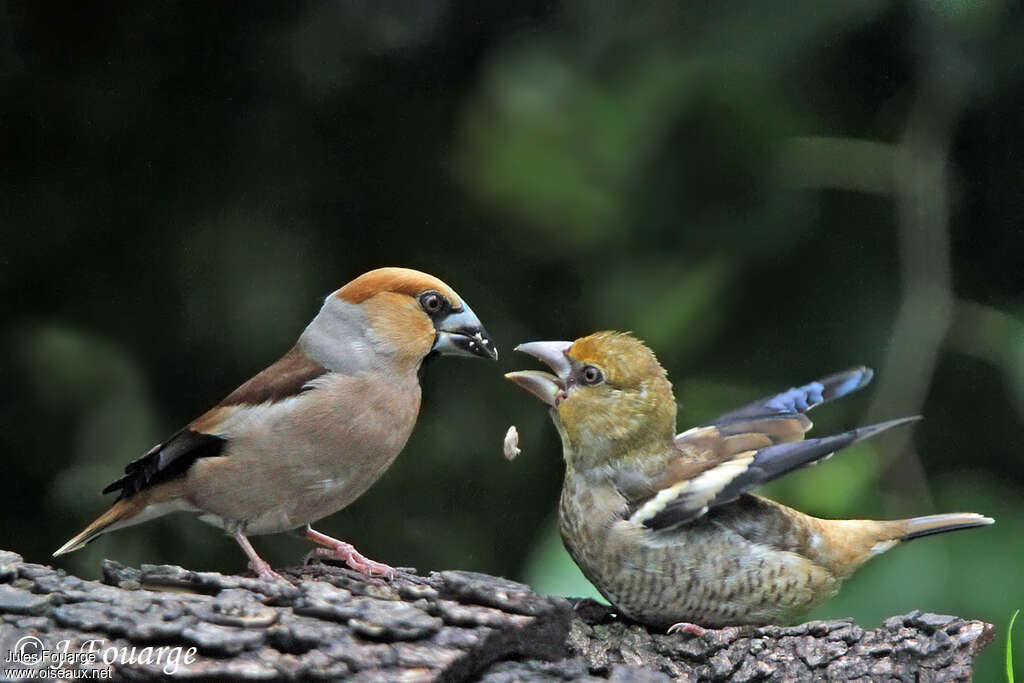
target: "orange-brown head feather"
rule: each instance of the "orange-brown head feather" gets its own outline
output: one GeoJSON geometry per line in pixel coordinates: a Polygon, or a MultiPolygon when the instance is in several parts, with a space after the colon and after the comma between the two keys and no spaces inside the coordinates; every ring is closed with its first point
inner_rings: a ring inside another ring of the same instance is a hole
{"type": "Polygon", "coordinates": [[[307,330],[309,339],[305,345],[314,359],[333,369],[351,366],[360,369],[368,365],[380,368],[387,367],[400,372],[416,371],[430,353],[496,358],[497,354],[482,325],[468,306],[450,286],[434,276],[407,268],[385,267],[362,274],[330,295],[319,317],[325,318],[322,322],[315,320],[307,330]],[[367,350],[387,356],[387,362],[366,356],[367,350]],[[343,352],[333,351],[340,343],[346,345],[343,352]],[[352,316],[352,309],[358,309],[359,315],[352,316]],[[365,341],[357,338],[366,335],[365,341]]]}
{"type": "Polygon", "coordinates": [[[454,290],[438,278],[423,272],[407,268],[393,267],[385,267],[369,271],[361,275],[334,292],[333,296],[355,304],[360,304],[381,293],[389,292],[414,297],[427,290],[435,290],[444,296],[455,309],[462,305],[461,300],[454,290]]]}
{"type": "Polygon", "coordinates": [[[425,314],[414,294],[410,295],[392,291],[383,291],[364,301],[363,306],[368,324],[379,339],[386,339],[393,354],[393,360],[401,365],[409,365],[413,368],[418,367],[423,359],[430,351],[437,334],[430,316],[425,314]]]}

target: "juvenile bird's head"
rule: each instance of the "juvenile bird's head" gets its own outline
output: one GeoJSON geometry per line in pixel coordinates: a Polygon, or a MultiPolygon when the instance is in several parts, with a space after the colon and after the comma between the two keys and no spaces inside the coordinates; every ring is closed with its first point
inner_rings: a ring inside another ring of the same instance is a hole
{"type": "Polygon", "coordinates": [[[300,348],[312,359],[330,370],[351,373],[370,368],[385,368],[397,371],[416,371],[425,358],[433,354],[456,355],[497,359],[497,352],[479,319],[453,289],[436,277],[412,269],[389,267],[368,271],[329,295],[320,311],[304,332],[299,342],[300,348]]]}
{"type": "Polygon", "coordinates": [[[598,332],[571,342],[534,342],[520,345],[515,349],[534,356],[548,365],[554,372],[524,371],[508,373],[506,377],[550,405],[553,418],[562,436],[567,458],[582,466],[596,466],[617,458],[630,457],[650,448],[660,448],[672,441],[675,429],[676,407],[671,386],[664,370],[651,350],[639,340],[627,333],[598,332]]]}

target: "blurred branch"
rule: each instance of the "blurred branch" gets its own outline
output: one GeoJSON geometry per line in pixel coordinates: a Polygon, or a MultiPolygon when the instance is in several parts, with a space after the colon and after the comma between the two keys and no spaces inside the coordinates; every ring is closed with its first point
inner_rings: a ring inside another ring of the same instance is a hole
{"type": "MultiPolygon", "coordinates": [[[[829,137],[792,138],[783,148],[778,161],[779,177],[790,187],[836,188],[894,197],[899,219],[898,233],[902,297],[880,372],[875,400],[868,412],[868,420],[879,421],[900,415],[920,413],[927,396],[939,353],[951,323],[954,306],[952,286],[949,227],[949,150],[953,131],[968,90],[965,78],[940,57],[919,60],[919,83],[900,142],[895,145],[871,141],[829,137]]],[[[912,432],[903,430],[886,437],[897,455],[881,479],[917,499],[931,500],[920,459],[911,447],[912,432]]],[[[931,8],[920,5],[920,36],[930,57],[952,51],[949,27],[926,15],[931,8]]]]}
{"type": "Polygon", "coordinates": [[[1007,313],[979,303],[958,299],[947,342],[951,348],[984,361],[1003,370],[1011,386],[1011,391],[1016,398],[1018,411],[1024,416],[1024,322],[1007,313]]]}
{"type": "MultiPolygon", "coordinates": [[[[875,421],[889,418],[895,415],[920,413],[927,396],[940,350],[950,324],[953,308],[949,226],[949,151],[953,131],[967,90],[933,61],[920,59],[919,64],[919,83],[895,160],[895,185],[899,225],[900,274],[903,296],[883,362],[875,401],[868,412],[868,419],[875,421]]],[[[896,456],[882,476],[882,484],[931,503],[924,470],[911,442],[912,432],[898,430],[889,438],[896,456]]],[[[925,16],[929,8],[920,5],[921,41],[933,49],[949,47],[949,37],[925,16]]]]}
{"type": "Polygon", "coordinates": [[[782,147],[777,162],[778,176],[787,186],[798,189],[808,188],[821,189],[829,188],[883,195],[892,195],[895,191],[895,159],[898,148],[888,143],[850,138],[822,136],[791,137],[782,147]]]}

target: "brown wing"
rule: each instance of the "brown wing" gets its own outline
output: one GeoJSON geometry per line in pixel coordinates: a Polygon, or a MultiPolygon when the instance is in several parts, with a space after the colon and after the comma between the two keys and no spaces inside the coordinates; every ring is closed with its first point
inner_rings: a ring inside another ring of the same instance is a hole
{"type": "Polygon", "coordinates": [[[256,405],[261,403],[278,401],[301,393],[309,382],[328,372],[325,368],[311,360],[297,347],[293,347],[290,351],[273,364],[253,377],[229,394],[217,407],[237,405],[256,405]]]}
{"type": "Polygon", "coordinates": [[[709,508],[731,501],[748,490],[826,456],[839,449],[909,420],[899,420],[853,430],[834,436],[801,441],[812,424],[804,413],[821,404],[860,389],[870,381],[873,373],[868,368],[858,367],[761,399],[717,418],[710,424],[689,430],[675,437],[677,453],[653,476],[624,475],[621,489],[630,501],[630,518],[652,528],[664,528],[686,522],[703,515],[709,508]]]}
{"type": "MultiPolygon", "coordinates": [[[[851,430],[834,436],[774,444],[754,449],[735,452],[728,437],[719,437],[719,445],[701,451],[701,460],[689,461],[682,454],[688,444],[683,444],[679,458],[671,464],[657,481],[660,488],[655,494],[632,504],[630,519],[654,529],[666,528],[690,521],[703,515],[710,508],[730,502],[749,490],[798,468],[824,458],[834,452],[893,427],[915,421],[920,418],[909,417],[851,430]]],[[[701,435],[701,439],[711,439],[706,435],[701,435]]]]}
{"type": "Polygon", "coordinates": [[[617,475],[616,486],[631,503],[631,512],[636,510],[660,492],[674,485],[694,479],[702,473],[768,446],[800,440],[811,423],[805,416],[797,414],[783,417],[755,419],[721,428],[713,424],[694,428],[675,436],[675,450],[667,460],[645,462],[646,467],[657,466],[657,471],[623,468],[617,475]]]}
{"type": "Polygon", "coordinates": [[[293,347],[287,354],[235,390],[216,406],[195,420],[191,424],[125,467],[125,476],[107,486],[102,493],[119,492],[119,499],[129,497],[156,484],[184,475],[199,458],[222,456],[226,440],[208,432],[240,406],[253,405],[284,400],[305,390],[309,382],[327,372],[325,368],[308,359],[297,347],[293,347]]]}

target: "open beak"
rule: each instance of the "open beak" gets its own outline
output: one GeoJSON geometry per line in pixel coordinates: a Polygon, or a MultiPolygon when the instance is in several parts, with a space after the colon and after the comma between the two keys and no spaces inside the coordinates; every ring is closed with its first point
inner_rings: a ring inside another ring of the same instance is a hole
{"type": "Polygon", "coordinates": [[[464,301],[461,310],[455,311],[437,322],[436,327],[437,333],[434,345],[431,350],[446,355],[455,355],[486,358],[497,361],[498,353],[482,324],[464,301]]]}
{"type": "Polygon", "coordinates": [[[564,341],[546,341],[544,342],[532,342],[519,345],[514,349],[533,356],[548,365],[556,374],[532,370],[507,373],[505,377],[552,407],[556,406],[560,396],[565,395],[565,381],[568,377],[571,367],[566,353],[573,343],[564,341]]]}

